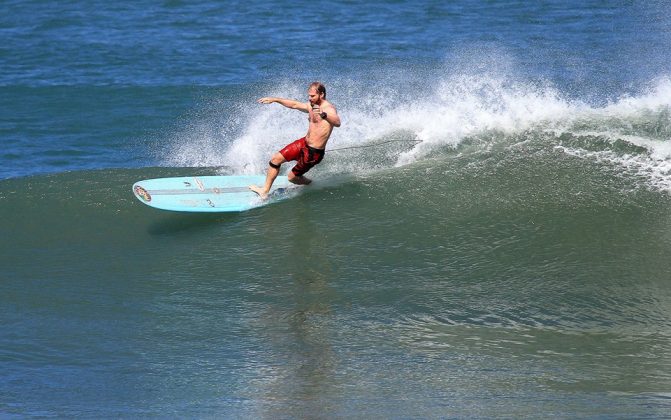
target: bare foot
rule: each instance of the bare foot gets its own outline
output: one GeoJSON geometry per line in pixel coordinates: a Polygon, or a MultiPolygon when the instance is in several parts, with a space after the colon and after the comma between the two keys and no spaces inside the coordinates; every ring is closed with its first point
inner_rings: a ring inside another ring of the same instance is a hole
{"type": "Polygon", "coordinates": [[[264,191],[263,188],[259,187],[255,185],[250,185],[248,188],[252,191],[259,195],[259,196],[262,200],[266,200],[268,197],[268,192],[264,191]]]}

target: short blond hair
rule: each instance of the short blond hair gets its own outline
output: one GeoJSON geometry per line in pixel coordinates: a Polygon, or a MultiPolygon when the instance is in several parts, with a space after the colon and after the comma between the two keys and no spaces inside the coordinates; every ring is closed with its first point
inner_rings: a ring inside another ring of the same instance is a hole
{"type": "Polygon", "coordinates": [[[318,81],[315,81],[310,84],[309,88],[314,88],[318,91],[317,92],[324,95],[324,98],[326,98],[326,90],[325,85],[318,81]]]}

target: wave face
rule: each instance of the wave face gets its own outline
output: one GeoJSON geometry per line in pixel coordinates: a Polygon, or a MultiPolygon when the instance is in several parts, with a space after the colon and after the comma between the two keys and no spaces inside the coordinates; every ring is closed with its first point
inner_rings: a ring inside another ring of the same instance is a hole
{"type": "Polygon", "coordinates": [[[144,414],[147,400],[156,398],[156,410],[184,412],[183,404],[206,398],[213,410],[239,415],[298,416],[333,403],[327,412],[346,415],[443,414],[442,400],[454,401],[457,414],[495,416],[500,407],[473,403],[487,399],[490,391],[510,395],[510,383],[516,383],[515,404],[504,409],[516,417],[540,410],[570,416],[596,412],[635,417],[668,413],[668,355],[671,336],[669,273],[671,269],[671,198],[667,179],[668,81],[662,80],[645,95],[620,99],[599,107],[565,99],[553,88],[506,85],[488,79],[459,86],[447,83],[435,92],[429,112],[417,101],[396,102],[381,110],[342,106],[350,124],[335,134],[327,159],[314,170],[315,183],[293,199],[242,214],[188,216],[155,211],[136,201],[129,188],[139,178],[258,172],[278,141],[304,128],[301,114],[294,123],[284,109],[265,108],[240,123],[242,129],[227,142],[208,140],[209,120],[186,135],[177,132],[168,144],[174,154],[159,167],[68,172],[0,180],[1,317],[8,327],[1,335],[3,374],[14,378],[40,372],[10,389],[18,404],[7,409],[11,413],[144,414]],[[417,397],[417,406],[378,401],[380,393],[397,396],[400,391],[417,397]],[[101,386],[117,389],[91,411],[80,402],[99,401],[101,386]],[[537,403],[548,396],[574,404],[569,407],[537,403]],[[466,389],[469,397],[453,400],[466,389]],[[185,394],[182,380],[192,384],[185,394]]]}

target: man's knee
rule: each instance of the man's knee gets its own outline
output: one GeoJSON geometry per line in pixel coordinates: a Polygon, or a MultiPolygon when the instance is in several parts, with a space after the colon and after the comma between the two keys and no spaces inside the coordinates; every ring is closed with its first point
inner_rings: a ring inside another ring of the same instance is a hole
{"type": "Polygon", "coordinates": [[[271,158],[269,162],[269,166],[273,167],[271,168],[279,169],[280,167],[287,160],[279,153],[275,153],[271,158]]]}

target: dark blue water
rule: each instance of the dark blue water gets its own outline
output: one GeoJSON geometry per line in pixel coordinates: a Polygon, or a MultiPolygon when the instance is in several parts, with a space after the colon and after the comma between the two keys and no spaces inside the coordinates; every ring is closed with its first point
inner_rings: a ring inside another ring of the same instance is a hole
{"type": "Polygon", "coordinates": [[[671,196],[671,6],[668,2],[376,1],[363,2],[147,2],[5,1],[0,6],[0,411],[2,417],[361,417],[366,418],[533,417],[665,418],[671,416],[671,316],[671,196]],[[269,155],[306,131],[304,115],[280,107],[256,104],[262,95],[304,99],[308,83],[321,79],[344,121],[331,138],[325,161],[311,172],[316,183],[296,198],[242,214],[180,215],[152,210],[133,198],[131,185],[140,179],[173,176],[264,173],[269,155]]]}

